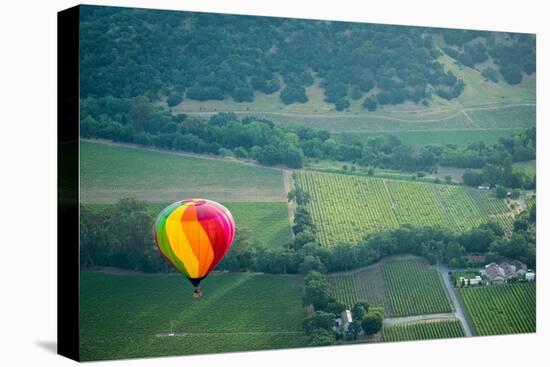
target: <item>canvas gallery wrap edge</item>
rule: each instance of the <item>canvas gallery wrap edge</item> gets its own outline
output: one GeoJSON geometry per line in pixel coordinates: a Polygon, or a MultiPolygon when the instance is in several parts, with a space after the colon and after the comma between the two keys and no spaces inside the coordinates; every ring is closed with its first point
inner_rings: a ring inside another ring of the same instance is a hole
{"type": "Polygon", "coordinates": [[[58,353],[72,359],[87,361],[277,349],[376,343],[536,332],[536,35],[528,34],[205,13],[82,5],[58,12],[58,353]]]}

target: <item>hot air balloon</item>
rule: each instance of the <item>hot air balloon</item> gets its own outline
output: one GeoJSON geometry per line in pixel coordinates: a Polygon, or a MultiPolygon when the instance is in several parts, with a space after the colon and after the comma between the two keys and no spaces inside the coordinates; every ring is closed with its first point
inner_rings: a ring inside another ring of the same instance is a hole
{"type": "Polygon", "coordinates": [[[203,294],[199,286],[200,282],[219,264],[231,246],[235,233],[234,219],[228,209],[216,202],[204,199],[188,199],[173,203],[161,211],[156,220],[154,227],[154,237],[157,247],[168,262],[190,280],[195,288],[193,295],[198,298],[203,294]]]}

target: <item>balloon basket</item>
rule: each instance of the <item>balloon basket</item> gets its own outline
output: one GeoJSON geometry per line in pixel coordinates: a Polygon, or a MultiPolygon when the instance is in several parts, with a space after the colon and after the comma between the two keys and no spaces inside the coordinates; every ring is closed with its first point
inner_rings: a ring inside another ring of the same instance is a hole
{"type": "Polygon", "coordinates": [[[200,287],[196,287],[194,291],[193,292],[193,296],[194,298],[198,298],[202,297],[202,291],[200,287]]]}

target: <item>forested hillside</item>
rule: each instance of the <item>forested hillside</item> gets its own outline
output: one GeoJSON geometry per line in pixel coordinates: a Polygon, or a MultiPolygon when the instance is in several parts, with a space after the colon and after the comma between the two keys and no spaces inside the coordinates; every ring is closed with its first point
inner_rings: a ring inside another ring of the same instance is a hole
{"type": "Polygon", "coordinates": [[[277,93],[284,104],[305,103],[308,99],[304,89],[317,81],[324,95],[324,101],[334,105],[335,110],[347,109],[351,100],[360,100],[365,110],[375,110],[379,105],[400,104],[407,101],[429,105],[433,94],[445,99],[458,98],[464,87],[464,81],[445,68],[438,58],[445,53],[455,59],[456,63],[465,67],[483,66],[482,75],[488,80],[513,84],[521,82],[523,75],[535,73],[535,58],[534,37],[527,35],[367,24],[211,14],[83,6],[81,12],[81,97],[131,97],[146,95],[152,102],[164,98],[171,107],[185,100],[221,100],[230,98],[236,102],[249,102],[254,100],[258,92],[268,94],[277,93]]]}

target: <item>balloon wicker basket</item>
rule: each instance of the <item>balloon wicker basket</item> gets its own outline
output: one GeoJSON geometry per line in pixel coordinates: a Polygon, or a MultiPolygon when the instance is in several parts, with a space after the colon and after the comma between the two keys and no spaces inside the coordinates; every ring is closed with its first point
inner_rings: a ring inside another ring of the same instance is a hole
{"type": "Polygon", "coordinates": [[[194,298],[198,298],[202,297],[202,289],[200,287],[196,287],[194,291],[193,292],[193,296],[194,298]]]}

